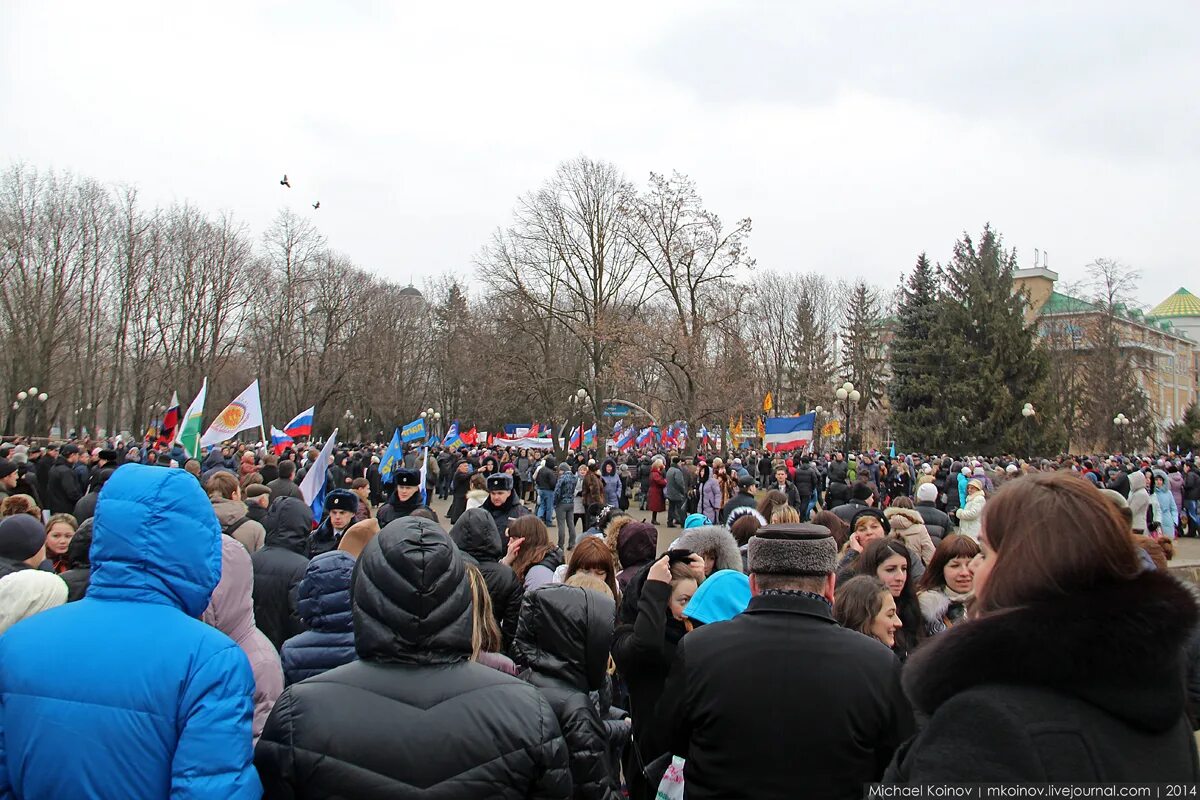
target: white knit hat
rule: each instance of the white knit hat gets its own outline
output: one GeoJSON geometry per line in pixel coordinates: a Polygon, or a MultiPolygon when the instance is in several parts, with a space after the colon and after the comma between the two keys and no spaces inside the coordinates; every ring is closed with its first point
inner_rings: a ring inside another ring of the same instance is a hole
{"type": "Polygon", "coordinates": [[[4,632],[17,623],[40,612],[63,604],[67,601],[68,587],[60,577],[52,573],[34,569],[26,569],[11,573],[0,579],[0,633],[4,632]]]}

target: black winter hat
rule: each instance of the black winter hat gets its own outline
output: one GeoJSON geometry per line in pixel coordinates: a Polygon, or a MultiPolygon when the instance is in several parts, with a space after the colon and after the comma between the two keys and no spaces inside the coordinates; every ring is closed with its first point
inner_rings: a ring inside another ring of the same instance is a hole
{"type": "Polygon", "coordinates": [[[34,556],[45,543],[46,531],[42,523],[27,514],[17,514],[0,521],[0,557],[22,562],[34,556]]]}
{"type": "Polygon", "coordinates": [[[339,488],[332,491],[328,494],[325,500],[325,508],[329,511],[339,510],[354,513],[358,512],[359,502],[359,497],[349,490],[339,488]]]}
{"type": "Polygon", "coordinates": [[[487,479],[486,485],[487,491],[511,491],[513,488],[513,483],[511,475],[504,473],[490,475],[487,479]]]}
{"type": "Polygon", "coordinates": [[[0,460],[0,478],[3,478],[17,471],[17,465],[11,461],[7,460],[0,460]]]}
{"type": "Polygon", "coordinates": [[[885,532],[891,534],[891,527],[889,522],[883,512],[873,507],[859,509],[850,520],[850,532],[854,532],[858,520],[864,517],[873,517],[879,520],[885,532]]]}
{"type": "Polygon", "coordinates": [[[420,472],[416,470],[400,468],[394,472],[394,482],[396,486],[420,487],[420,472]]]}
{"type": "Polygon", "coordinates": [[[873,495],[873,492],[867,483],[858,482],[852,487],[851,494],[852,499],[860,501],[865,500],[873,495]]]}

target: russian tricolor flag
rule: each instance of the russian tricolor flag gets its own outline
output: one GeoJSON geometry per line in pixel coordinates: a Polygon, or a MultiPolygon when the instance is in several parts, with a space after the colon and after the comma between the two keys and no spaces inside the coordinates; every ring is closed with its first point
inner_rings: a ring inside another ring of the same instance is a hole
{"type": "Polygon", "coordinates": [[[635,427],[631,426],[623,429],[616,441],[617,448],[621,451],[626,451],[634,445],[637,431],[635,427]]]}
{"type": "Polygon", "coordinates": [[[302,412],[293,419],[284,427],[283,432],[287,435],[294,438],[299,437],[311,438],[313,423],[315,412],[315,405],[302,412]]]}
{"type": "Polygon", "coordinates": [[[643,429],[638,435],[636,441],[639,446],[644,447],[653,443],[655,438],[655,428],[652,426],[643,429]]]}
{"type": "Polygon", "coordinates": [[[282,454],[285,449],[293,444],[293,438],[271,425],[271,445],[276,455],[282,454]]]}

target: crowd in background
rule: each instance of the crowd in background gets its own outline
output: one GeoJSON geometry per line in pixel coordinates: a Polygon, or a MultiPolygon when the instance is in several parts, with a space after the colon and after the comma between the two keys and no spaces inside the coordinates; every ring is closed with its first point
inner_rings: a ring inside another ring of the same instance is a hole
{"type": "Polygon", "coordinates": [[[345,445],[321,465],[317,448],[272,452],[241,443],[214,448],[195,460],[176,447],[84,441],[39,447],[21,441],[0,446],[0,795],[18,797],[484,797],[609,798],[858,797],[869,782],[1197,780],[1200,773],[1192,732],[1200,718],[1200,616],[1194,587],[1168,573],[1176,537],[1200,535],[1198,463],[1187,455],[1065,457],[1029,462],[1012,457],[731,452],[548,453],[508,448],[414,449],[382,472],[380,445],[345,445]],[[317,467],[327,471],[317,503],[299,485],[317,467]]]}

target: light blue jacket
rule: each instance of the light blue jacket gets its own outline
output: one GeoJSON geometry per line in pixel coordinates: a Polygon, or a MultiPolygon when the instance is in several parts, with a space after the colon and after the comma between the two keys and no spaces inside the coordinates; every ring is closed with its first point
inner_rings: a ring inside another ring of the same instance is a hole
{"type": "Polygon", "coordinates": [[[85,599],[29,617],[0,638],[0,798],[109,798],[127,800],[174,798],[210,798],[226,800],[261,797],[261,787],[252,762],[253,675],[245,653],[229,637],[199,620],[219,579],[221,568],[220,528],[210,502],[195,479],[184,470],[127,464],[117,469],[101,491],[94,520],[91,583],[85,599]]]}

